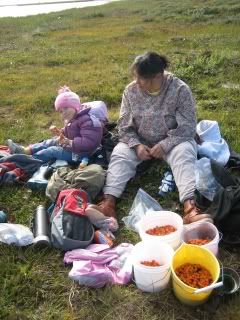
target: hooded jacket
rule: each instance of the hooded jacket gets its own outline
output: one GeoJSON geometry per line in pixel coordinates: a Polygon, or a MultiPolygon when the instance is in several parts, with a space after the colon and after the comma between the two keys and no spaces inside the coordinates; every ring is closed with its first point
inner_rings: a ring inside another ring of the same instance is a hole
{"type": "Polygon", "coordinates": [[[91,155],[97,148],[101,143],[103,132],[102,126],[95,127],[91,119],[89,114],[90,108],[86,108],[81,111],[64,127],[63,132],[65,136],[69,139],[73,141],[71,147],[69,146],[65,147],[66,150],[77,154],[81,154],[91,155]]]}

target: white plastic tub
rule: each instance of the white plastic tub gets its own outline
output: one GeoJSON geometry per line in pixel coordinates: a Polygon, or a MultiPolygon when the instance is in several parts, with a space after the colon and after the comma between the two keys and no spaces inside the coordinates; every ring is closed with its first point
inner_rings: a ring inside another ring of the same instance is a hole
{"type": "Polygon", "coordinates": [[[188,241],[195,239],[204,239],[208,238],[213,239],[208,243],[207,244],[200,246],[209,249],[216,257],[218,253],[218,246],[220,239],[220,235],[218,230],[214,224],[207,222],[203,222],[199,221],[199,222],[192,223],[188,225],[185,225],[183,230],[182,237],[182,242],[184,243],[188,243],[188,241]]]}
{"type": "Polygon", "coordinates": [[[183,221],[181,217],[176,213],[169,211],[150,211],[152,212],[147,212],[146,216],[145,216],[139,221],[137,225],[138,231],[142,241],[147,241],[164,242],[168,244],[175,250],[180,246],[181,242],[182,233],[183,227],[183,221]],[[149,235],[146,231],[155,227],[160,226],[164,226],[167,225],[171,225],[176,228],[176,231],[171,233],[167,235],[160,236],[154,235],[149,235]]]}
{"type": "Polygon", "coordinates": [[[148,292],[158,292],[166,288],[169,282],[171,274],[170,268],[172,259],[174,252],[171,246],[163,242],[154,243],[150,241],[146,242],[140,242],[133,247],[132,254],[133,269],[135,282],[138,288],[143,291],[148,292]],[[146,266],[140,263],[146,261],[150,261],[152,260],[157,261],[161,266],[157,267],[146,266]]]}

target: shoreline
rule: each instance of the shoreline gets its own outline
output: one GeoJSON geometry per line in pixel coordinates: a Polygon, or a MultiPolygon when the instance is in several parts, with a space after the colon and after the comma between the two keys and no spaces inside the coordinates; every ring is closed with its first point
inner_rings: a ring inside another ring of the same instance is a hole
{"type": "Polygon", "coordinates": [[[28,6],[37,5],[35,6],[43,5],[56,4],[54,5],[63,4],[85,2],[90,2],[95,0],[67,0],[65,1],[48,1],[44,2],[30,3],[25,3],[17,4],[19,3],[13,4],[7,4],[1,5],[0,3],[0,7],[7,7],[24,6],[28,6]]]}
{"type": "Polygon", "coordinates": [[[119,1],[121,0],[73,0],[57,1],[53,1],[49,0],[45,2],[38,2],[34,3],[33,0],[27,4],[25,0],[25,2],[20,4],[16,3],[9,4],[9,3],[4,4],[0,4],[0,18],[9,18],[22,17],[33,16],[41,14],[47,14],[55,12],[60,12],[62,11],[76,8],[76,9],[88,7],[99,6],[110,3],[119,1]]]}

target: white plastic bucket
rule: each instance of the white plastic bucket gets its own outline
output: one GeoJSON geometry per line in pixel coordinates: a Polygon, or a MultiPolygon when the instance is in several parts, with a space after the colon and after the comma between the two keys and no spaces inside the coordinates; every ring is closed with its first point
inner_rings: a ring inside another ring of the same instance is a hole
{"type": "Polygon", "coordinates": [[[204,239],[208,238],[213,239],[208,243],[207,244],[200,246],[209,249],[216,257],[218,253],[218,245],[221,238],[220,237],[219,232],[215,225],[211,223],[202,221],[193,223],[184,226],[182,235],[182,239],[183,243],[188,243],[188,241],[195,239],[204,239]]]}
{"type": "Polygon", "coordinates": [[[163,242],[154,243],[154,242],[149,241],[147,242],[140,242],[135,245],[132,251],[132,255],[133,269],[135,282],[138,288],[143,291],[148,292],[158,292],[166,288],[169,282],[171,273],[170,267],[174,251],[171,246],[163,242]],[[150,261],[153,260],[157,261],[161,265],[158,267],[152,267],[141,264],[141,262],[146,261],[150,261]]]}
{"type": "Polygon", "coordinates": [[[175,250],[180,246],[181,242],[182,233],[183,227],[183,221],[181,217],[176,213],[169,211],[149,211],[137,224],[138,231],[142,241],[159,241],[164,242],[168,244],[175,250]],[[171,233],[167,235],[159,236],[155,235],[151,235],[145,232],[148,230],[158,226],[163,226],[166,225],[171,225],[177,229],[176,231],[171,233]]]}

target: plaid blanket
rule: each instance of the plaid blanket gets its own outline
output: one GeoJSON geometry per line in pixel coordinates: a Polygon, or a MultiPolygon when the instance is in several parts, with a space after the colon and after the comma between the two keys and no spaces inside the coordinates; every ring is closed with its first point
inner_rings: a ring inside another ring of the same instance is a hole
{"type": "Polygon", "coordinates": [[[21,182],[26,181],[27,176],[24,170],[20,168],[17,167],[14,163],[10,162],[2,162],[4,163],[0,163],[0,185],[7,184],[12,184],[16,182],[21,182]]]}

